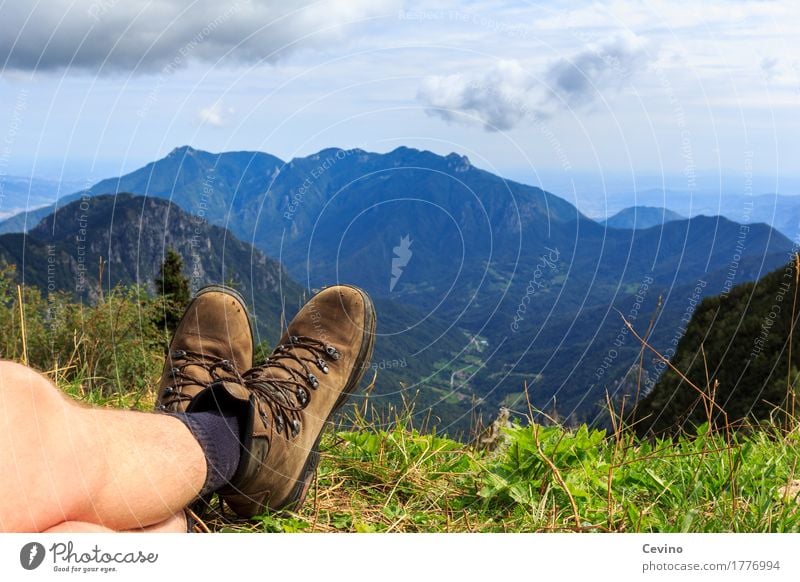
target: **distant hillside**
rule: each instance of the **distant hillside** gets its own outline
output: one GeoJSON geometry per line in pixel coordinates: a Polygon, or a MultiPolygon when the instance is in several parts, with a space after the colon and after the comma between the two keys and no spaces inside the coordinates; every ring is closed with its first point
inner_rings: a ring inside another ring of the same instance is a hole
{"type": "Polygon", "coordinates": [[[96,298],[101,288],[108,289],[118,284],[138,284],[154,291],[153,282],[167,248],[173,247],[183,256],[185,273],[194,289],[206,284],[232,282],[250,299],[258,319],[259,329],[275,341],[282,311],[294,314],[306,292],[277,263],[217,226],[210,225],[187,214],[175,205],[163,200],[122,194],[115,196],[98,196],[72,202],[46,218],[26,235],[8,234],[0,236],[0,258],[17,265],[22,281],[44,290],[64,290],[90,300],[96,298]]]}
{"type": "Polygon", "coordinates": [[[610,228],[627,229],[644,229],[663,224],[672,221],[684,219],[681,215],[665,208],[652,207],[648,206],[637,206],[624,209],[604,221],[599,222],[610,228]]]}
{"type": "MultiPolygon", "coordinates": [[[[752,422],[769,419],[781,420],[786,406],[789,344],[792,308],[795,291],[794,265],[790,264],[756,281],[736,286],[728,294],[705,298],[693,314],[671,360],[672,364],[699,388],[706,391],[717,381],[716,403],[726,412],[731,423],[752,422]]],[[[690,430],[708,419],[702,397],[673,371],[668,369],[652,391],[640,402],[631,418],[640,434],[670,432],[682,429],[690,430]]],[[[800,348],[796,328],[792,353],[792,381],[797,388],[800,365],[800,348]]],[[[714,422],[721,423],[723,419],[718,408],[714,410],[714,422]]]]}

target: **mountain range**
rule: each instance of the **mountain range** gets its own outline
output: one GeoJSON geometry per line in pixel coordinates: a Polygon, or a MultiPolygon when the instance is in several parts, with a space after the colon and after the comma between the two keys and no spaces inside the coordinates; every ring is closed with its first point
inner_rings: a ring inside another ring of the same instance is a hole
{"type": "Polygon", "coordinates": [[[731,192],[729,184],[725,190],[719,189],[715,194],[708,191],[693,192],[665,189],[645,189],[634,192],[610,193],[596,197],[591,204],[583,204],[590,216],[602,222],[631,207],[642,207],[665,208],[686,218],[702,215],[720,215],[737,222],[745,224],[765,223],[773,227],[791,240],[797,239],[800,234],[800,196],[770,193],[757,193],[752,191],[752,185],[743,181],[740,190],[731,192]]]}
{"type": "MultiPolygon", "coordinates": [[[[541,189],[506,180],[474,166],[467,157],[455,154],[445,156],[403,147],[385,154],[354,150],[329,149],[287,162],[261,152],[208,153],[185,146],[130,174],[102,182],[47,209],[27,214],[27,223],[73,211],[76,202],[122,191],[170,201],[197,220],[228,229],[234,236],[220,235],[223,240],[237,240],[280,262],[297,285],[286,305],[302,291],[341,281],[360,285],[373,295],[378,306],[380,349],[377,392],[394,401],[401,396],[418,398],[420,415],[432,408],[442,430],[463,429],[474,404],[491,416],[501,404],[520,408],[526,386],[533,406],[580,421],[596,415],[607,390],[613,398],[630,389],[625,376],[637,360],[640,348],[624,330],[621,314],[639,330],[651,327],[650,340],[656,348],[668,350],[682,333],[681,322],[702,298],[759,277],[784,263],[792,247],[791,241],[765,224],[740,224],[718,216],[702,216],[659,223],[649,228],[608,228],[584,216],[570,203],[541,189]]],[[[147,237],[152,224],[134,217],[129,231],[114,231],[127,241],[147,237]]],[[[18,216],[2,224],[7,231],[21,228],[18,216]]],[[[646,367],[654,382],[656,370],[650,360],[646,367]]],[[[175,241],[177,250],[186,254],[186,242],[175,241]]]]}

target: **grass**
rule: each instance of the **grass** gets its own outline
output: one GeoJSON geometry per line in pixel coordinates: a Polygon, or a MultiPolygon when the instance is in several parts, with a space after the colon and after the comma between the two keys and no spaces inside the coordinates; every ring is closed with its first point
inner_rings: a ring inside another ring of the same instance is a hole
{"type": "Polygon", "coordinates": [[[323,438],[323,455],[318,477],[304,507],[297,513],[266,514],[247,524],[214,519],[208,525],[217,531],[288,532],[783,532],[800,532],[800,481],[797,477],[800,435],[759,432],[735,438],[733,443],[718,433],[676,440],[644,442],[626,434],[611,437],[583,426],[573,431],[559,426],[514,426],[505,429],[502,447],[494,452],[477,451],[465,444],[431,434],[423,434],[401,424],[386,432],[363,426],[351,431],[334,431],[323,438]]]}

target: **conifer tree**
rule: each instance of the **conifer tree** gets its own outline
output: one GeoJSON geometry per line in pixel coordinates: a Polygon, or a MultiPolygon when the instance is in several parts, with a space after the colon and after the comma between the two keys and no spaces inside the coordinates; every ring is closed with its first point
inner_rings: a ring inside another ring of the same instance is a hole
{"type": "Polygon", "coordinates": [[[183,261],[181,255],[170,247],[166,253],[165,257],[155,281],[156,292],[162,297],[163,302],[164,326],[170,332],[174,332],[190,300],[189,281],[183,274],[183,261]]]}

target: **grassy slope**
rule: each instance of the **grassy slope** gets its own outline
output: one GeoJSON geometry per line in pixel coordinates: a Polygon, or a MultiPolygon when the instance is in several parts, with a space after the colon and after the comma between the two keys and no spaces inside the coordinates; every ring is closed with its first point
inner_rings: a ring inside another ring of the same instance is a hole
{"type": "Polygon", "coordinates": [[[299,515],[283,517],[265,516],[255,529],[271,531],[537,532],[552,531],[679,532],[800,532],[800,507],[797,496],[798,433],[775,440],[762,432],[727,446],[722,436],[709,436],[691,441],[643,443],[626,437],[618,441],[582,427],[574,432],[557,427],[509,428],[507,449],[497,454],[471,452],[460,443],[400,428],[387,432],[360,431],[339,433],[327,439],[317,487],[299,515]]]}

